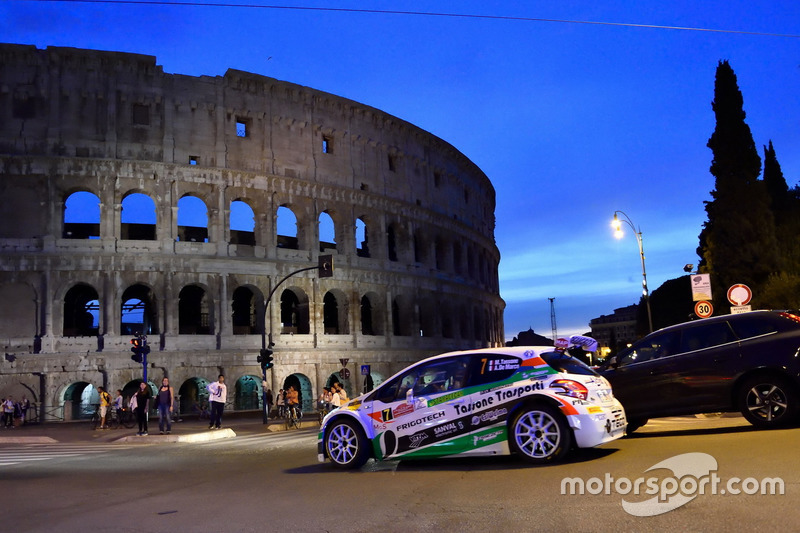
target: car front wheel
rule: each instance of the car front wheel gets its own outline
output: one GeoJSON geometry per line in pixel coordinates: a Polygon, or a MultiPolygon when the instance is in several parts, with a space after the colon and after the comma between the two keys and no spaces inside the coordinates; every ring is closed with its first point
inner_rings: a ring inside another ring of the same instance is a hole
{"type": "Polygon", "coordinates": [[[742,386],[740,394],[740,409],[744,417],[754,426],[767,429],[786,425],[793,421],[798,411],[798,397],[797,393],[786,380],[778,377],[766,376],[749,378],[742,386]]]}
{"type": "Polygon", "coordinates": [[[331,427],[325,431],[324,441],[327,454],[335,466],[346,469],[354,469],[363,466],[368,458],[368,442],[362,431],[355,422],[347,420],[340,420],[332,423],[331,427]]]}
{"type": "Polygon", "coordinates": [[[509,439],[512,450],[530,462],[536,464],[550,463],[562,459],[569,451],[572,444],[572,435],[564,415],[556,408],[546,405],[538,405],[534,406],[526,406],[514,416],[511,423],[509,439]]]}

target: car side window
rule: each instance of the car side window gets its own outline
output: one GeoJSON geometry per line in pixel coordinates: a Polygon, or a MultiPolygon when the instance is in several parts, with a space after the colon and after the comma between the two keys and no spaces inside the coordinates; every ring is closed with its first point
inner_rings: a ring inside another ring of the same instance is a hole
{"type": "Polygon", "coordinates": [[[619,366],[642,362],[669,356],[678,353],[678,341],[679,335],[675,332],[666,332],[664,333],[655,335],[644,338],[627,351],[622,353],[618,358],[619,366]]]}
{"type": "Polygon", "coordinates": [[[726,321],[709,324],[705,324],[697,327],[687,328],[682,331],[680,352],[683,353],[695,351],[713,347],[737,341],[729,325],[726,321]]]}
{"type": "Polygon", "coordinates": [[[731,326],[738,337],[743,340],[750,338],[777,332],[777,327],[772,318],[773,317],[752,317],[748,316],[746,317],[738,318],[731,321],[731,326]]]}
{"type": "Polygon", "coordinates": [[[521,361],[518,357],[501,354],[481,354],[471,356],[469,379],[468,386],[482,385],[494,382],[501,381],[510,377],[519,369],[521,361]]]}

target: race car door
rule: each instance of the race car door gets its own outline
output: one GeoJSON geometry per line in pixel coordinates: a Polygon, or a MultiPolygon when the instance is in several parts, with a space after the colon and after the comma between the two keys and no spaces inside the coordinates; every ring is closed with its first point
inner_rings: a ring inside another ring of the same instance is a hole
{"type": "Polygon", "coordinates": [[[463,452],[470,440],[464,437],[471,429],[458,419],[458,415],[452,403],[464,402],[463,391],[468,366],[466,358],[457,356],[422,363],[408,370],[382,387],[374,399],[372,417],[376,422],[376,427],[381,430],[379,442],[384,458],[406,458],[457,454],[463,452]]]}

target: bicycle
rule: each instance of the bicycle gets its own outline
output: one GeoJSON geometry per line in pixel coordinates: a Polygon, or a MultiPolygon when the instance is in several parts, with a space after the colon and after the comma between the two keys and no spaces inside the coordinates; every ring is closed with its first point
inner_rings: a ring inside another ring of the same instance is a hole
{"type": "Polygon", "coordinates": [[[300,429],[301,425],[302,414],[298,407],[294,406],[287,409],[286,420],[286,429],[288,430],[293,427],[296,429],[300,429]]]}
{"type": "Polygon", "coordinates": [[[321,427],[323,420],[325,417],[330,411],[330,410],[327,405],[323,405],[318,409],[319,423],[321,427]]]}
{"type": "MultiPolygon", "coordinates": [[[[106,428],[111,429],[118,429],[121,425],[128,429],[133,428],[136,422],[132,412],[123,408],[119,414],[116,409],[111,406],[107,407],[106,422],[106,428]]],[[[101,419],[99,405],[97,405],[91,419],[91,426],[93,430],[97,430],[100,425],[101,419]]]]}

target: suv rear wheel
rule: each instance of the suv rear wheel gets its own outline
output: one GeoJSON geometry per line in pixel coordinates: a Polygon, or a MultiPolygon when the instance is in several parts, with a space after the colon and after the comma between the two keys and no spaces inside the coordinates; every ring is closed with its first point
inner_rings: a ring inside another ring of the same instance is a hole
{"type": "Polygon", "coordinates": [[[788,381],[780,377],[774,376],[756,376],[746,380],[740,390],[739,401],[741,413],[752,425],[765,429],[784,426],[794,421],[798,411],[798,394],[788,381]]]}

